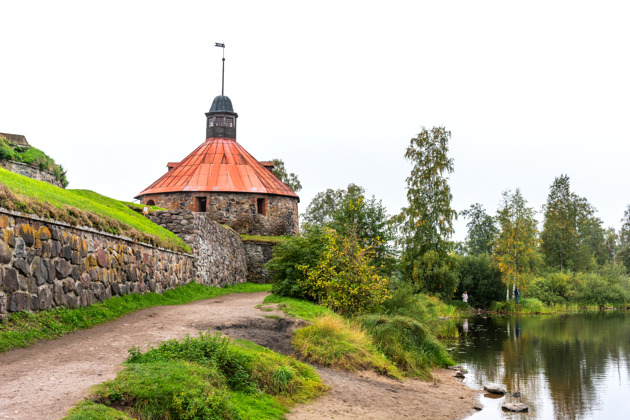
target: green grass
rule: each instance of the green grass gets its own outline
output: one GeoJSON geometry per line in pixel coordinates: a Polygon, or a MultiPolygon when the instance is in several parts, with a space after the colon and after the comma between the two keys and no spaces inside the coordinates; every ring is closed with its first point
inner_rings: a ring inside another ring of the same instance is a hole
{"type": "Polygon", "coordinates": [[[31,146],[32,147],[21,147],[7,140],[3,137],[0,137],[0,160],[11,160],[31,165],[37,167],[41,170],[47,170],[53,173],[57,181],[59,181],[63,187],[67,187],[68,183],[66,177],[66,173],[62,166],[55,163],[53,159],[40,150],[31,146]]]}
{"type": "Polygon", "coordinates": [[[82,401],[69,411],[68,415],[63,419],[68,420],[133,420],[133,418],[128,416],[120,411],[110,407],[90,401],[82,401]]]}
{"type": "Polygon", "coordinates": [[[444,346],[418,321],[408,317],[398,316],[391,316],[380,314],[361,316],[356,320],[372,338],[376,347],[394,362],[396,366],[408,376],[417,377],[427,380],[431,378],[430,370],[435,366],[446,367],[455,364],[444,346]]]}
{"type": "Polygon", "coordinates": [[[183,304],[198,300],[211,298],[233,293],[245,293],[265,291],[270,291],[272,286],[249,283],[239,284],[222,288],[204,286],[196,283],[189,283],[188,285],[165,291],[164,294],[149,293],[142,295],[136,294],[114,297],[102,303],[98,303],[87,307],[74,309],[62,308],[34,313],[22,312],[11,314],[7,322],[0,324],[0,353],[16,348],[23,348],[42,340],[49,340],[80,329],[84,329],[116,319],[137,310],[154,306],[183,304]]]}
{"type": "Polygon", "coordinates": [[[264,299],[264,303],[271,303],[278,304],[278,309],[280,309],[286,314],[291,317],[311,321],[318,317],[325,315],[334,315],[333,311],[324,306],[318,305],[314,303],[302,300],[271,294],[264,299]]]}
{"type": "MultiPolygon", "coordinates": [[[[143,204],[131,202],[123,201],[120,202],[124,204],[133,210],[141,213],[144,209],[145,205],[143,204]]],[[[156,206],[146,206],[148,209],[149,213],[151,213],[155,211],[166,211],[167,209],[156,206]]]]}
{"type": "Polygon", "coordinates": [[[401,374],[394,364],[385,357],[381,352],[377,350],[371,338],[357,325],[337,315],[327,315],[315,319],[309,326],[300,329],[295,332],[293,343],[294,347],[304,359],[310,362],[337,369],[350,371],[373,370],[381,374],[401,378],[401,374]]]}
{"type": "Polygon", "coordinates": [[[215,418],[236,419],[276,419],[283,418],[289,407],[297,403],[308,401],[326,392],[327,388],[321,381],[312,368],[292,358],[278,354],[250,342],[242,340],[232,341],[218,333],[202,333],[198,337],[167,341],[144,353],[135,348],[131,350],[124,370],[119,373],[117,379],[95,386],[93,399],[102,405],[114,405],[127,407],[128,414],[134,418],[151,419],[211,419],[215,418]]]}
{"type": "Polygon", "coordinates": [[[251,235],[241,234],[241,239],[244,241],[254,242],[271,243],[277,244],[285,241],[287,237],[283,236],[271,236],[251,235]]]}
{"type": "Polygon", "coordinates": [[[0,206],[7,209],[32,214],[65,222],[75,226],[87,226],[105,232],[127,236],[133,239],[170,249],[186,252],[190,252],[189,246],[173,233],[152,222],[142,215],[130,209],[123,203],[88,190],[66,190],[47,183],[31,179],[0,168],[0,206]]]}

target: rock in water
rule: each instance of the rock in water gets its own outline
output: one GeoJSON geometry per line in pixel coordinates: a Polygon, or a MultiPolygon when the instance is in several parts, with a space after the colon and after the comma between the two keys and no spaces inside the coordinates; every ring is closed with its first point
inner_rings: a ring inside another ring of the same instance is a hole
{"type": "Polygon", "coordinates": [[[492,394],[495,394],[502,395],[506,394],[506,390],[498,385],[496,384],[488,384],[483,387],[484,390],[492,394]]]}
{"type": "Polygon", "coordinates": [[[527,412],[528,410],[528,406],[522,403],[505,403],[502,405],[502,409],[513,412],[527,412]]]}
{"type": "Polygon", "coordinates": [[[462,379],[466,377],[465,376],[461,371],[458,371],[454,376],[454,377],[462,379]]]}

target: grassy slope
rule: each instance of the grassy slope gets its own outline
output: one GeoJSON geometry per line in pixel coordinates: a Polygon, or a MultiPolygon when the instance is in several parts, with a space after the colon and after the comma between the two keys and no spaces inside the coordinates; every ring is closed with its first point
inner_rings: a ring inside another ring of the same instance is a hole
{"type": "Polygon", "coordinates": [[[53,159],[40,150],[31,146],[32,147],[21,147],[14,144],[7,140],[2,136],[0,136],[0,159],[5,160],[11,160],[27,164],[38,167],[42,170],[47,170],[53,173],[55,177],[64,187],[68,185],[65,172],[62,166],[57,164],[53,159]]]}
{"type": "Polygon", "coordinates": [[[130,209],[123,203],[88,190],[66,190],[47,183],[31,179],[0,168],[0,183],[7,187],[0,189],[0,206],[8,209],[55,219],[77,226],[86,226],[107,232],[128,236],[134,239],[175,250],[190,252],[190,248],[178,237],[171,232],[155,224],[140,214],[130,209]]]}

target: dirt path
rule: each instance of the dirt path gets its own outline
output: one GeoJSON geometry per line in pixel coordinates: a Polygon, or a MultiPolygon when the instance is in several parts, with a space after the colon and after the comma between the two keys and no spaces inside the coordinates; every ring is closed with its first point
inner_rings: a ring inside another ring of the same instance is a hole
{"type": "MultiPolygon", "coordinates": [[[[264,316],[277,315],[283,316],[281,312],[263,312],[255,307],[265,298],[266,293],[234,294],[179,306],[156,307],[139,311],[112,322],[29,347],[0,354],[0,419],[61,419],[74,404],[88,396],[90,387],[115,377],[127,355],[127,350],[135,345],[144,348],[167,339],[179,338],[208,329],[218,329],[230,335],[248,339],[280,352],[290,352],[290,331],[297,323],[288,319],[271,319],[264,316]]],[[[415,418],[460,418],[471,412],[473,392],[444,373],[438,386],[418,381],[397,382],[369,373],[352,375],[319,368],[320,374],[331,387],[331,393],[309,405],[298,407],[290,414],[289,419],[352,418],[378,419],[415,418]]]]}

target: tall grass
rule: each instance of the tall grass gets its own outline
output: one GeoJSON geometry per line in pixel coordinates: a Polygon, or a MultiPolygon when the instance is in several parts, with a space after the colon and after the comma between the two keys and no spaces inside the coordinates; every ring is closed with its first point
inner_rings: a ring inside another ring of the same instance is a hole
{"type": "Polygon", "coordinates": [[[352,371],[367,370],[374,370],[379,373],[395,377],[401,376],[397,368],[376,349],[371,339],[361,328],[338,316],[327,315],[315,319],[310,326],[297,330],[293,342],[294,347],[304,358],[310,362],[337,369],[352,371]]]}
{"type": "Polygon", "coordinates": [[[402,316],[392,316],[381,314],[361,316],[357,321],[369,334],[378,350],[385,354],[400,370],[404,371],[406,375],[419,377],[427,380],[431,378],[430,369],[436,366],[445,367],[454,363],[445,348],[421,323],[414,319],[402,316]]]}

